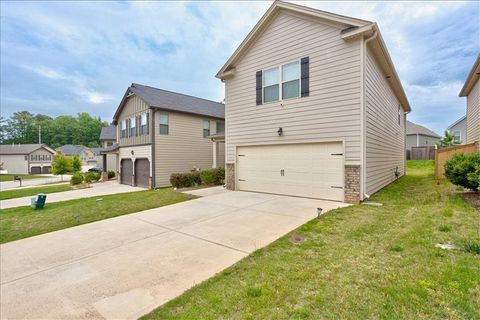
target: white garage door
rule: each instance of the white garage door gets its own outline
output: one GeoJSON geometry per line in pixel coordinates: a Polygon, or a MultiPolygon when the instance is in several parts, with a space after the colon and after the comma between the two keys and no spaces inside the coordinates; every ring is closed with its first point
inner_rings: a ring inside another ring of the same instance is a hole
{"type": "Polygon", "coordinates": [[[343,151],[342,142],[336,143],[317,143],[238,147],[237,152],[237,190],[252,191],[296,196],[343,201],[344,195],[343,187],[344,183],[343,172],[343,151]]]}

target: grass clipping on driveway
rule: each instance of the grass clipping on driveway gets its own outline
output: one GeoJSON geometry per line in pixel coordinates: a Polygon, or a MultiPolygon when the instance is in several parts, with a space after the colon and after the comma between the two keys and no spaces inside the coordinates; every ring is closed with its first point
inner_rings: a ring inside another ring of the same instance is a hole
{"type": "Polygon", "coordinates": [[[306,224],[265,248],[261,249],[214,277],[202,283],[144,317],[144,319],[297,319],[301,318],[322,319],[480,319],[480,255],[463,250],[464,243],[479,242],[480,214],[455,194],[455,187],[443,180],[439,186],[433,178],[433,163],[429,161],[408,162],[408,175],[379,192],[370,200],[383,203],[382,207],[359,205],[334,210],[306,224]],[[447,241],[459,246],[459,250],[444,250],[434,246],[447,241]],[[305,241],[299,244],[290,243],[289,238],[297,234],[304,236],[305,241]]]}
{"type": "Polygon", "coordinates": [[[0,243],[8,242],[70,227],[136,212],[181,202],[190,199],[188,195],[176,192],[171,188],[165,188],[165,189],[142,191],[112,195],[100,196],[52,203],[48,203],[48,195],[45,208],[40,210],[34,210],[30,207],[22,207],[0,210],[0,243]]]}

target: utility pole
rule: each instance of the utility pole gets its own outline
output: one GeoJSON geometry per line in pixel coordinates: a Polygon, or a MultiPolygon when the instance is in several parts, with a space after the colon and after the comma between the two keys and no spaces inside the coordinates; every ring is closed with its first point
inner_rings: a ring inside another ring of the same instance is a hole
{"type": "Polygon", "coordinates": [[[38,136],[39,144],[41,144],[41,127],[39,124],[38,131],[38,136]]]}

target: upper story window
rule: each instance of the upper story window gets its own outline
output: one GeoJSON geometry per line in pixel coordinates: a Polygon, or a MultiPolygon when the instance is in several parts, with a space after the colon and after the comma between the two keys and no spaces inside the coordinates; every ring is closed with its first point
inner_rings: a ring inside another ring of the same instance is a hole
{"type": "Polygon", "coordinates": [[[209,136],[210,136],[210,121],[208,120],[204,120],[203,123],[203,137],[205,138],[209,136]]]}
{"type": "Polygon", "coordinates": [[[143,113],[140,118],[140,131],[142,135],[144,134],[148,134],[149,132],[148,128],[149,130],[148,122],[149,114],[147,113],[143,113]]]}
{"type": "Polygon", "coordinates": [[[219,133],[224,133],[225,131],[225,123],[223,122],[216,122],[216,131],[217,135],[219,133]]]}
{"type": "Polygon", "coordinates": [[[126,138],[127,136],[127,120],[125,119],[121,121],[121,125],[120,127],[121,131],[120,136],[122,138],[126,138]]]}
{"type": "Polygon", "coordinates": [[[169,133],[169,118],[168,114],[160,114],[160,129],[159,133],[161,134],[168,135],[169,133]]]}
{"type": "Polygon", "coordinates": [[[112,141],[108,141],[106,145],[108,147],[112,146],[113,144],[113,142],[112,141]]]}
{"type": "Polygon", "coordinates": [[[453,132],[454,140],[456,141],[460,143],[461,143],[462,139],[461,141],[461,131],[455,131],[453,132]]]}
{"type": "Polygon", "coordinates": [[[295,61],[291,62],[272,68],[256,72],[256,104],[259,105],[270,102],[275,101],[301,97],[308,97],[310,93],[309,86],[309,57],[307,56],[295,61]]]}
{"type": "Polygon", "coordinates": [[[287,99],[292,98],[299,97],[300,93],[300,67],[299,60],[291,63],[283,65],[282,68],[282,99],[287,99]]]}
{"type": "Polygon", "coordinates": [[[130,136],[133,137],[131,136],[135,136],[137,135],[136,132],[136,123],[137,118],[135,117],[131,117],[130,120],[130,136]]]}
{"type": "Polygon", "coordinates": [[[275,101],[279,100],[279,67],[263,71],[263,102],[268,102],[275,101]]]}

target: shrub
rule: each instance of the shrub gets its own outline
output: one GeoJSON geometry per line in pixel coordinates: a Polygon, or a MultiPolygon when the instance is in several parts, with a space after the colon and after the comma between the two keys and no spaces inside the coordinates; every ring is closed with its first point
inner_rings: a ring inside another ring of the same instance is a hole
{"type": "Polygon", "coordinates": [[[467,154],[459,153],[461,154],[456,154],[449,160],[445,164],[445,175],[453,184],[461,186],[467,189],[474,190],[479,190],[479,182],[476,177],[480,163],[480,153],[475,153],[467,154]]]}
{"type": "Polygon", "coordinates": [[[225,173],[224,168],[213,168],[215,169],[210,169],[201,171],[200,174],[202,184],[209,185],[222,185],[225,178],[225,173]]]}
{"type": "Polygon", "coordinates": [[[72,185],[76,185],[81,184],[84,180],[84,178],[82,174],[78,173],[74,173],[71,178],[70,180],[70,184],[72,185]]]}
{"type": "Polygon", "coordinates": [[[201,183],[200,172],[191,172],[187,173],[176,173],[172,174],[170,178],[170,182],[174,187],[179,188],[191,187],[202,184],[201,183]]]}
{"type": "Polygon", "coordinates": [[[114,178],[116,174],[115,175],[115,171],[111,170],[108,170],[107,175],[108,175],[108,179],[114,178]]]}
{"type": "Polygon", "coordinates": [[[100,178],[100,173],[93,172],[89,172],[85,174],[84,182],[85,181],[86,183],[97,182],[100,178]]]}

